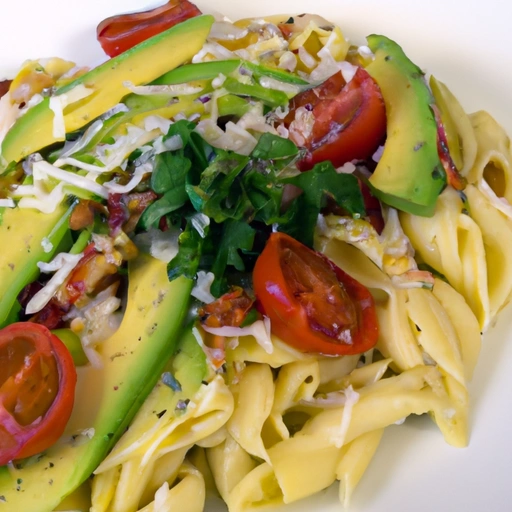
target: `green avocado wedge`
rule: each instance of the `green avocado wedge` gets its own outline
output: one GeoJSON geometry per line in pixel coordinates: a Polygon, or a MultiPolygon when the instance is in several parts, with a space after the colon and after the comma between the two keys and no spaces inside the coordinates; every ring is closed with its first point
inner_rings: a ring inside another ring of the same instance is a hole
{"type": "MultiPolygon", "coordinates": [[[[211,15],[203,15],[185,21],[147,40],[92,70],[70,83],[58,89],[55,93],[56,98],[64,99],[71,96],[80,86],[92,92],[89,96],[71,103],[64,108],[63,113],[66,134],[81,128],[119,103],[131,91],[125,86],[128,81],[135,85],[148,84],[165,73],[189,60],[200,50],[204,43],[214,20],[211,15]]],[[[6,135],[1,146],[0,169],[13,162],[17,162],[29,155],[43,148],[64,140],[59,134],[54,134],[54,112],[50,107],[50,98],[45,98],[42,102],[33,107],[24,115],[18,119],[6,135]]]]}
{"type": "Polygon", "coordinates": [[[242,68],[244,68],[257,78],[268,77],[285,83],[303,86],[310,86],[308,82],[293,74],[283,70],[249,62],[238,59],[230,59],[228,60],[217,60],[183,65],[168,72],[153,82],[154,85],[171,85],[203,80],[211,80],[222,74],[226,76],[242,68]]]}
{"type": "Polygon", "coordinates": [[[69,220],[73,207],[63,203],[55,209],[53,213],[44,214],[34,209],[23,209],[19,208],[5,209],[0,226],[0,240],[2,247],[0,254],[0,328],[7,324],[11,310],[15,307],[17,297],[24,287],[35,280],[39,274],[38,262],[49,262],[59,249],[67,251],[72,243],[70,235],[69,220]]]}
{"type": "Polygon", "coordinates": [[[437,125],[431,106],[434,100],[420,69],[408,59],[399,45],[382,35],[371,35],[367,38],[369,47],[375,54],[375,60],[368,65],[366,69],[380,87],[386,108],[387,122],[387,138],[382,156],[369,182],[373,194],[386,204],[412,214],[422,216],[432,216],[439,195],[446,185],[446,174],[438,156],[437,143],[437,125]]]}
{"type": "Polygon", "coordinates": [[[40,455],[0,468],[0,495],[7,510],[38,512],[49,512],[54,510],[64,498],[80,486],[92,473],[126,429],[133,417],[160,377],[165,365],[176,349],[187,310],[193,281],[181,277],[169,283],[166,264],[147,255],[142,255],[130,263],[128,272],[129,284],[126,311],[121,325],[117,332],[99,347],[104,367],[97,369],[90,366],[77,368],[78,378],[74,410],[65,433],[58,443],[40,455]]]}

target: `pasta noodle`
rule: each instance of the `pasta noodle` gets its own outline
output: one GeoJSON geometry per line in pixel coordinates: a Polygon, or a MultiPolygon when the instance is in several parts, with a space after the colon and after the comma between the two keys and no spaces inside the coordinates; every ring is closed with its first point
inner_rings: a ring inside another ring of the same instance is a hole
{"type": "Polygon", "coordinates": [[[336,477],[339,482],[339,498],[342,505],[347,509],[350,503],[350,499],[356,487],[372,459],[381,441],[384,430],[380,429],[362,435],[343,447],[341,451],[340,461],[336,469],[336,477]]]}
{"type": "Polygon", "coordinates": [[[470,118],[476,139],[477,151],[476,161],[467,176],[469,183],[479,185],[483,179],[487,182],[498,198],[504,198],[508,203],[512,203],[512,161],[510,139],[504,130],[487,112],[481,111],[471,114],[470,118]]]}
{"type": "Polygon", "coordinates": [[[405,213],[400,216],[404,231],[410,240],[417,253],[418,257],[428,265],[444,276],[455,289],[464,296],[478,320],[482,331],[486,330],[491,320],[489,301],[487,277],[487,268],[484,244],[481,232],[476,222],[467,213],[463,212],[464,207],[461,199],[455,190],[447,188],[441,195],[438,200],[434,217],[416,217],[405,213]]]}
{"type": "Polygon", "coordinates": [[[235,388],[236,404],[232,415],[227,424],[227,429],[231,436],[251,455],[268,462],[268,456],[262,438],[262,432],[263,426],[271,411],[274,397],[274,384],[272,374],[269,366],[264,364],[252,364],[245,368],[235,388]]]}

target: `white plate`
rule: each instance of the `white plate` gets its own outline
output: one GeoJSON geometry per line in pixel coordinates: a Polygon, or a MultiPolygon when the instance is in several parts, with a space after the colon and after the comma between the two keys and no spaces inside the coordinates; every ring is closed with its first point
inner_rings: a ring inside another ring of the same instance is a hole
{"type": "MultiPolygon", "coordinates": [[[[471,414],[472,434],[468,449],[454,449],[445,444],[441,435],[426,417],[408,420],[405,425],[388,428],[375,458],[357,490],[352,503],[351,512],[504,512],[512,508],[512,486],[509,481],[512,452],[511,426],[512,422],[512,336],[508,309],[501,315],[497,325],[487,336],[471,390],[473,406],[471,414]]],[[[512,133],[512,35],[509,24],[512,14],[512,4],[497,0],[431,0],[427,2],[413,2],[409,0],[278,0],[237,1],[231,0],[205,0],[197,4],[205,9],[221,11],[233,18],[284,12],[316,12],[339,23],[351,39],[362,43],[365,35],[375,32],[385,34],[399,42],[416,63],[447,83],[469,111],[486,109],[512,133]]],[[[95,26],[105,16],[146,6],[152,0],[27,0],[20,2],[2,0],[0,8],[0,79],[12,73],[24,59],[57,55],[92,65],[102,59],[102,53],[95,40],[95,26]]],[[[305,502],[286,507],[287,512],[338,511],[337,489],[333,488],[305,502]]]]}

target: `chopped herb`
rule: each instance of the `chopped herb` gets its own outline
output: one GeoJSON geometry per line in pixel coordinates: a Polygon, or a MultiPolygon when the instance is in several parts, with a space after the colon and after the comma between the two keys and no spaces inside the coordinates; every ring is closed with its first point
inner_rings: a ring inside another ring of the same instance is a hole
{"type": "Polygon", "coordinates": [[[17,479],[17,484],[20,485],[22,484],[23,480],[20,478],[17,479]]]}
{"type": "Polygon", "coordinates": [[[251,325],[255,322],[260,318],[260,314],[256,308],[252,308],[247,314],[244,320],[240,326],[241,327],[245,327],[251,325]]]}
{"type": "Polygon", "coordinates": [[[168,266],[168,276],[171,281],[183,275],[192,280],[196,276],[200,261],[203,243],[203,239],[196,229],[193,227],[191,222],[189,221],[184,232],[179,236],[179,248],[178,253],[171,261],[168,266]]]}
{"type": "Polygon", "coordinates": [[[195,209],[220,223],[228,219],[241,219],[251,207],[240,181],[236,179],[244,169],[249,161],[249,157],[226,151],[218,150],[217,155],[214,160],[202,173],[200,182],[198,186],[187,185],[187,191],[190,199],[195,209]]]}
{"type": "Polygon", "coordinates": [[[254,158],[265,160],[273,160],[294,157],[298,155],[299,151],[296,145],[291,140],[269,133],[265,133],[260,138],[251,155],[254,158]]]}
{"type": "Polygon", "coordinates": [[[245,271],[245,265],[239,251],[249,251],[252,249],[256,232],[250,225],[243,221],[236,221],[231,220],[224,222],[220,241],[218,245],[217,255],[212,266],[212,271],[216,277],[211,287],[211,293],[218,297],[227,290],[227,285],[224,274],[228,265],[234,266],[239,271],[245,271]]]}
{"type": "Polygon", "coordinates": [[[356,218],[365,215],[364,201],[356,177],[350,174],[337,173],[331,162],[322,162],[309,171],[283,181],[301,188],[303,192],[292,204],[292,213],[289,221],[279,226],[279,230],[286,232],[298,240],[311,247],[313,243],[314,230],[317,222],[318,216],[322,208],[326,206],[327,198],[332,198],[336,203],[356,218]]]}

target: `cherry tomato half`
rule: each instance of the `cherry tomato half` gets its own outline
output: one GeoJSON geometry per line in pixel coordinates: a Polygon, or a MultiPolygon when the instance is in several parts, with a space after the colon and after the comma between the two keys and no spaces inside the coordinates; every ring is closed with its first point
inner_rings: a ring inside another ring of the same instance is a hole
{"type": "Polygon", "coordinates": [[[170,0],[164,5],[148,11],[114,16],[104,20],[97,26],[97,38],[103,49],[110,57],[114,57],[151,37],[160,33],[190,18],[200,15],[201,11],[193,4],[187,0],[170,0]]]}
{"type": "Polygon", "coordinates": [[[363,68],[359,68],[352,80],[347,85],[340,71],[317,87],[299,94],[291,100],[289,113],[284,122],[290,129],[290,137],[297,145],[305,147],[308,151],[306,156],[298,165],[300,170],[309,170],[317,163],[330,160],[336,168],[355,159],[360,160],[368,159],[383,141],[386,131],[386,115],[384,102],[379,87],[370,75],[363,68]],[[310,133],[304,133],[300,123],[291,124],[296,118],[296,112],[301,107],[310,110],[314,120],[310,133]]]}
{"type": "Polygon", "coordinates": [[[41,452],[53,445],[63,433],[72,411],[77,377],[72,357],[63,343],[44,326],[32,323],[24,322],[9,325],[0,331],[0,466],[14,459],[25,458],[41,452]]]}
{"type": "Polygon", "coordinates": [[[272,331],[286,343],[304,352],[313,352],[329,355],[339,355],[356,354],[367,351],[376,344],[378,336],[378,326],[374,302],[369,290],[352,278],[325,257],[283,233],[273,233],[256,263],[253,273],[253,283],[256,296],[265,314],[270,318],[272,331]]]}

